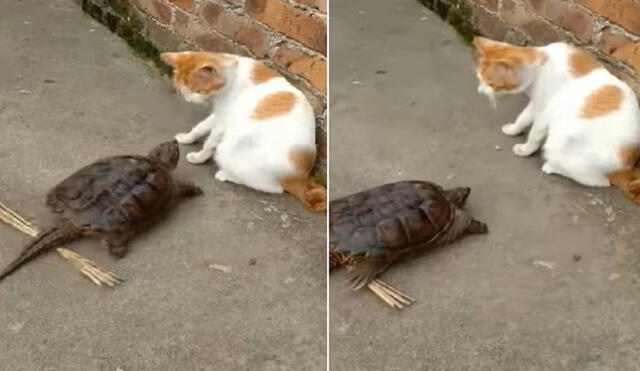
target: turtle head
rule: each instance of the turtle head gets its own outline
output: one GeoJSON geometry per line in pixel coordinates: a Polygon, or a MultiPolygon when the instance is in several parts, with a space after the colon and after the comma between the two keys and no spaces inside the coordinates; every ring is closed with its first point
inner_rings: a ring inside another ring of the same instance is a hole
{"type": "Polygon", "coordinates": [[[175,169],[178,163],[180,155],[179,146],[176,140],[172,140],[161,144],[156,147],[149,152],[148,157],[152,160],[165,165],[171,169],[175,169]]]}
{"type": "Polygon", "coordinates": [[[471,189],[467,187],[460,187],[444,191],[445,197],[451,202],[457,206],[461,208],[465,205],[467,199],[471,191],[471,189]]]}

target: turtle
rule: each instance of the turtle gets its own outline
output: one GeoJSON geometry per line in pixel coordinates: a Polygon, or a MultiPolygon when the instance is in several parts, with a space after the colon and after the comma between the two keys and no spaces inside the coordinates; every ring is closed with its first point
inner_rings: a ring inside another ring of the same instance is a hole
{"type": "Polygon", "coordinates": [[[20,255],[0,273],[0,280],[4,279],[26,263],[40,254],[63,244],[85,236],[94,236],[102,239],[108,248],[108,252],[116,259],[124,257],[128,251],[127,243],[136,233],[149,224],[170,205],[172,200],[182,196],[193,197],[203,193],[201,189],[190,183],[175,182],[171,173],[176,167],[180,157],[178,143],[174,140],[159,145],[149,152],[147,156],[131,155],[116,156],[100,159],[82,168],[65,179],[49,191],[46,196],[46,204],[57,217],[55,223],[41,233],[25,246],[20,255]]]}
{"type": "Polygon", "coordinates": [[[464,234],[481,234],[488,233],[487,225],[475,219],[463,208],[470,193],[471,189],[467,187],[460,187],[447,190],[436,184],[428,181],[410,180],[389,183],[335,200],[330,203],[329,219],[330,227],[330,270],[344,265],[351,273],[352,288],[355,292],[366,285],[389,304],[410,304],[413,300],[398,290],[378,280],[378,276],[395,263],[431,247],[452,242],[464,234]]]}

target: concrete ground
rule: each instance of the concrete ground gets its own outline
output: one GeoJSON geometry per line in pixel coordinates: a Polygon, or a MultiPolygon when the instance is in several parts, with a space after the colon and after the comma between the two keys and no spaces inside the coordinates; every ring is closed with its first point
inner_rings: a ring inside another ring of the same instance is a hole
{"type": "MultiPolygon", "coordinates": [[[[132,241],[130,255],[115,263],[97,241],[87,240],[68,246],[127,279],[124,285],[113,290],[95,287],[55,253],[39,258],[0,284],[0,369],[13,371],[78,370],[324,370],[326,360],[325,215],[310,213],[290,196],[268,195],[213,180],[213,165],[195,167],[181,161],[176,175],[181,179],[193,181],[203,188],[206,196],[181,203],[156,228],[132,241]],[[211,267],[215,263],[229,268],[227,272],[211,267]]],[[[72,0],[0,2],[0,199],[43,226],[51,220],[43,201],[46,191],[71,172],[97,158],[114,154],[143,153],[197,122],[206,112],[183,102],[172,91],[168,80],[135,56],[121,40],[87,17],[72,0]]],[[[0,223],[0,265],[4,265],[17,254],[28,238],[0,223]]],[[[197,147],[183,148],[183,154],[197,147]]]]}
{"type": "Polygon", "coordinates": [[[468,209],[491,227],[489,236],[472,236],[387,272],[382,278],[416,298],[418,302],[401,312],[387,307],[367,291],[351,293],[345,283],[345,271],[333,273],[330,280],[331,320],[331,363],[333,371],[378,370],[580,370],[640,370],[640,268],[640,233],[637,220],[640,210],[615,189],[587,189],[562,178],[549,176],[539,171],[542,163],[538,156],[525,159],[512,155],[511,146],[524,139],[503,136],[499,126],[514,120],[524,103],[520,97],[502,100],[496,113],[485,98],[478,95],[471,51],[449,26],[414,0],[375,1],[355,0],[332,2],[331,45],[331,199],[384,183],[404,179],[429,179],[447,186],[461,185],[473,187],[468,209]]]}

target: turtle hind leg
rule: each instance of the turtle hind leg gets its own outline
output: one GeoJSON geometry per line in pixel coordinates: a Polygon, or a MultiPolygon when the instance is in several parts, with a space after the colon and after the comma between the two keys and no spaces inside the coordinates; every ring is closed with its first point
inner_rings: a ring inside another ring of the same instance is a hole
{"type": "Polygon", "coordinates": [[[110,254],[117,259],[120,259],[127,255],[128,251],[128,243],[131,238],[135,235],[135,231],[131,229],[128,229],[120,232],[108,234],[104,236],[103,241],[106,245],[110,254]]]}
{"type": "Polygon", "coordinates": [[[388,305],[394,308],[400,309],[412,304],[415,300],[405,294],[401,291],[391,286],[376,278],[381,273],[387,269],[393,262],[391,261],[375,260],[377,261],[360,261],[355,265],[347,266],[352,273],[351,277],[348,282],[350,283],[353,291],[356,291],[366,286],[371,291],[388,305]]]}
{"type": "Polygon", "coordinates": [[[391,262],[380,260],[359,260],[356,264],[349,267],[351,275],[349,282],[353,291],[359,290],[373,280],[380,274],[386,270],[391,264],[391,262]]]}

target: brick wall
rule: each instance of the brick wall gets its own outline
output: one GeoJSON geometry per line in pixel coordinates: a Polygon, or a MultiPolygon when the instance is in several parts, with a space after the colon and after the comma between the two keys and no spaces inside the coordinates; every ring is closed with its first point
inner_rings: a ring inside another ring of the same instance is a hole
{"type": "Polygon", "coordinates": [[[239,54],[261,59],[280,72],[305,93],[314,107],[318,124],[318,144],[321,169],[326,169],[326,102],[327,76],[326,57],[327,51],[326,0],[76,0],[81,2],[85,11],[127,40],[134,49],[144,56],[158,61],[157,54],[161,51],[192,50],[196,49],[239,54]]]}
{"type": "Polygon", "coordinates": [[[450,21],[467,33],[476,31],[488,37],[522,45],[540,45],[561,40],[570,42],[586,49],[598,57],[617,75],[626,81],[640,94],[640,0],[421,0],[422,3],[434,10],[442,17],[450,21]]]}

